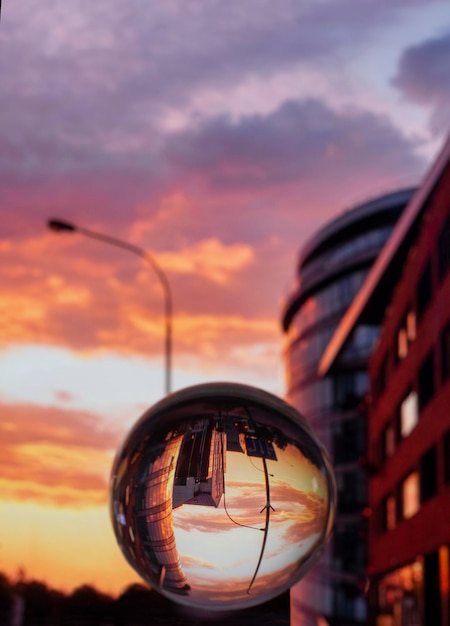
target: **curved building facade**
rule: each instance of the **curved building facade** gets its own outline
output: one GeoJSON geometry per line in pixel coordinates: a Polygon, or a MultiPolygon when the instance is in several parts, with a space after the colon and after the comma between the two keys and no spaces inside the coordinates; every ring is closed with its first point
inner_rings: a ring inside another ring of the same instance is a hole
{"type": "Polygon", "coordinates": [[[366,548],[364,511],[367,504],[366,474],[360,462],[366,452],[366,425],[360,406],[368,390],[367,363],[379,330],[377,325],[360,324],[355,327],[326,376],[318,375],[318,364],[339,323],[361,287],[371,266],[383,247],[400,215],[415,190],[405,189],[364,203],[344,213],[321,229],[301,250],[297,271],[297,280],[284,308],[282,321],[285,338],[285,364],[288,401],[306,416],[332,456],[338,490],[338,508],[333,537],[323,558],[307,577],[291,590],[291,624],[305,626],[327,623],[331,625],[353,625],[366,622],[366,609],[363,591],[366,560],[366,548]]]}

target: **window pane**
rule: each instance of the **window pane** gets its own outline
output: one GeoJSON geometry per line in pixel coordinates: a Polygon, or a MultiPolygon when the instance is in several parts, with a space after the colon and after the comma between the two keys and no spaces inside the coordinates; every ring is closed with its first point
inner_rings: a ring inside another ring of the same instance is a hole
{"type": "Polygon", "coordinates": [[[417,299],[417,305],[418,317],[420,318],[424,312],[428,305],[431,299],[432,291],[432,283],[431,264],[429,260],[425,267],[421,277],[418,284],[417,299]]]}
{"type": "Polygon", "coordinates": [[[383,432],[383,461],[390,457],[394,453],[395,449],[395,430],[393,424],[388,424],[385,428],[383,432]]]}
{"type": "Polygon", "coordinates": [[[420,507],[420,493],[419,476],[417,472],[413,472],[403,481],[402,488],[402,500],[403,508],[402,512],[405,519],[411,518],[412,516],[416,514],[420,507]]]}
{"type": "Polygon", "coordinates": [[[408,350],[408,346],[407,333],[405,328],[401,328],[398,333],[397,344],[398,344],[397,348],[397,352],[399,359],[403,359],[406,357],[408,350]]]}
{"type": "Polygon", "coordinates": [[[396,501],[394,496],[390,494],[384,501],[383,505],[384,509],[383,514],[383,530],[393,530],[396,525],[396,501]]]}
{"type": "Polygon", "coordinates": [[[432,447],[428,452],[424,454],[421,460],[421,466],[420,470],[421,476],[421,498],[423,502],[434,496],[437,492],[437,461],[436,448],[432,447]]]}
{"type": "Polygon", "coordinates": [[[414,311],[409,311],[407,315],[406,322],[407,337],[409,342],[411,342],[415,340],[416,336],[416,315],[414,311]]]}
{"type": "Polygon", "coordinates": [[[391,572],[375,584],[376,594],[374,598],[373,613],[377,618],[376,624],[380,626],[415,625],[424,624],[421,615],[423,603],[423,566],[421,561],[417,561],[397,570],[391,572]]]}
{"type": "Polygon", "coordinates": [[[418,400],[416,391],[411,391],[402,403],[400,409],[401,435],[403,437],[407,437],[418,423],[418,400]]]}
{"type": "Polygon", "coordinates": [[[433,353],[431,352],[426,358],[419,370],[419,395],[420,407],[422,408],[430,401],[434,394],[434,364],[433,353]]]}

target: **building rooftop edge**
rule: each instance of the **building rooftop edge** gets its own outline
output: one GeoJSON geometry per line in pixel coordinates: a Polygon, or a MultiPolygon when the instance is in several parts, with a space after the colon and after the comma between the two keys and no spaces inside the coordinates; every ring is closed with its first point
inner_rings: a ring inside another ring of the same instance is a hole
{"type": "Polygon", "coordinates": [[[378,212],[384,209],[389,209],[394,206],[407,201],[416,189],[416,187],[407,187],[384,193],[354,205],[344,211],[328,222],[317,231],[310,239],[306,241],[301,250],[299,256],[298,266],[301,266],[316,249],[341,230],[354,223],[378,212]]]}
{"type": "MultiPolygon", "coordinates": [[[[383,211],[388,211],[401,204],[406,204],[416,190],[416,187],[407,187],[391,191],[365,201],[346,210],[330,221],[321,228],[304,244],[299,254],[297,268],[301,267],[318,249],[342,231],[383,211]]],[[[298,284],[285,299],[283,306],[281,317],[283,331],[286,331],[289,326],[293,313],[302,291],[302,286],[298,284]]]]}
{"type": "Polygon", "coordinates": [[[393,262],[400,245],[408,235],[419,216],[428,198],[433,191],[444,169],[450,160],[450,134],[446,140],[439,154],[426,175],[422,183],[414,194],[398,221],[385,245],[370,270],[361,288],[339,324],[328,344],[320,360],[318,368],[318,375],[323,378],[329,371],[348,338],[351,332],[364,312],[376,287],[393,262]]]}

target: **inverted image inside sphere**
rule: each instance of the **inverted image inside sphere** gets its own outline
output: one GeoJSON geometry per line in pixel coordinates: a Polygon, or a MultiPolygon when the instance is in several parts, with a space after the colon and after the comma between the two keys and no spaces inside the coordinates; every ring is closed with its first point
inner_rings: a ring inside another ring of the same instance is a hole
{"type": "Polygon", "coordinates": [[[251,606],[265,601],[277,595],[299,580],[320,556],[331,528],[334,514],[334,481],[326,454],[304,419],[291,407],[276,397],[256,389],[239,385],[220,383],[189,388],[170,396],[147,411],[130,432],[116,458],[112,476],[111,515],[118,543],[130,564],[150,585],[175,601],[191,606],[218,610],[251,606]]]}

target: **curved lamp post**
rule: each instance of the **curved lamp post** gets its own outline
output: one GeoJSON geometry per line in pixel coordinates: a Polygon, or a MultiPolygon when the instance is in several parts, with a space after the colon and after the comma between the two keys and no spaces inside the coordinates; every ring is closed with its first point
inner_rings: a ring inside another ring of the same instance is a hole
{"type": "Polygon", "coordinates": [[[172,351],[172,296],[169,282],[165,274],[151,254],[145,250],[139,247],[124,241],[93,231],[87,229],[59,219],[51,219],[46,223],[50,229],[58,232],[60,231],[75,232],[85,236],[126,250],[138,256],[150,265],[159,279],[163,289],[165,304],[165,386],[166,394],[171,393],[171,373],[172,351]]]}

